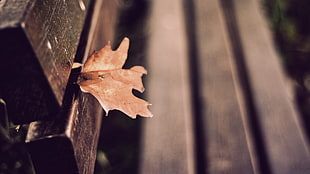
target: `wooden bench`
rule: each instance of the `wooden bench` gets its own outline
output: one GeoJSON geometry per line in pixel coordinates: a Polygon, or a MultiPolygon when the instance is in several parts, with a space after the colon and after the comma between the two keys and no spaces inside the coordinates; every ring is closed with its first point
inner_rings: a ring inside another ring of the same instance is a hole
{"type": "Polygon", "coordinates": [[[75,71],[70,74],[73,61],[82,61],[94,50],[98,50],[109,41],[113,39],[115,22],[117,17],[117,1],[84,0],[52,1],[47,0],[39,1],[11,1],[7,1],[1,1],[0,14],[0,51],[2,60],[0,74],[1,79],[0,96],[7,104],[9,119],[16,124],[26,124],[32,122],[29,127],[26,141],[36,173],[93,173],[102,115],[102,109],[93,97],[88,94],[82,94],[79,89],[74,83],[79,71],[75,71]]]}
{"type": "MultiPolygon", "coordinates": [[[[155,0],[152,4],[149,25],[147,65],[148,72],[146,88],[147,99],[153,104],[150,108],[155,116],[150,119],[143,119],[141,134],[139,173],[144,174],[182,174],[207,173],[212,174],[221,173],[302,174],[310,172],[309,146],[302,120],[295,108],[294,100],[288,86],[258,1],[254,0],[241,1],[233,0],[199,0],[195,1],[155,0]]],[[[18,124],[31,122],[26,140],[36,172],[41,173],[93,173],[102,114],[102,110],[94,98],[80,92],[77,86],[73,84],[77,72],[73,71],[70,76],[72,62],[84,59],[94,50],[101,48],[108,40],[112,40],[117,9],[115,1],[104,0],[54,1],[28,1],[19,1],[19,7],[7,0],[1,12],[9,15],[5,18],[0,18],[0,38],[6,38],[0,41],[1,56],[7,63],[1,65],[0,76],[4,85],[0,85],[0,95],[7,103],[10,119],[18,124]]]]}
{"type": "Polygon", "coordinates": [[[308,139],[305,134],[301,120],[289,91],[281,65],[266,24],[260,4],[255,0],[240,1],[234,0],[203,0],[181,2],[176,0],[167,1],[163,0],[153,1],[152,14],[150,20],[150,44],[148,61],[149,81],[147,89],[149,101],[153,103],[152,107],[155,117],[145,121],[143,131],[140,173],[156,174],[173,173],[207,173],[211,174],[220,173],[238,174],[243,173],[270,173],[275,174],[310,173],[310,159],[308,139]]]}

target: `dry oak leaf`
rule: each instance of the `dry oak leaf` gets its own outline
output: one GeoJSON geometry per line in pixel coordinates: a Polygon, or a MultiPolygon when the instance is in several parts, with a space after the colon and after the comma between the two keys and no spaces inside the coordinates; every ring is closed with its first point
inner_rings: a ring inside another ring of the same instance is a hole
{"type": "Polygon", "coordinates": [[[123,66],[127,58],[127,54],[129,46],[129,38],[124,38],[117,50],[113,51],[112,52],[110,43],[99,51],[92,54],[86,61],[77,83],[83,92],[92,94],[99,102],[105,111],[107,116],[110,110],[120,110],[132,118],[136,118],[136,115],[147,117],[153,117],[152,113],[148,109],[149,103],[133,95],[132,90],[135,89],[141,92],[145,91],[144,90],[141,76],[148,73],[143,66],[135,66],[129,69],[122,69],[123,66]]]}

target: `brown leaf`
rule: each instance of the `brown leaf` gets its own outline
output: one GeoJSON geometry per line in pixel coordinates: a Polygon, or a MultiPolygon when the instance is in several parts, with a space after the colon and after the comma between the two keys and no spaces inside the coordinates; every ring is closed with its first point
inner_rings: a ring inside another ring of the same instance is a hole
{"type": "Polygon", "coordinates": [[[128,38],[124,38],[119,47],[116,51],[112,51],[110,43],[103,48],[99,51],[94,53],[89,57],[85,63],[84,67],[83,72],[93,71],[110,70],[121,69],[123,66],[127,58],[127,54],[129,47],[129,40],[128,38]]]}
{"type": "Polygon", "coordinates": [[[108,116],[108,112],[115,109],[123,112],[132,118],[136,118],[136,115],[147,117],[153,117],[152,113],[147,109],[149,103],[133,95],[132,90],[133,88],[143,93],[144,89],[143,84],[141,79],[142,75],[148,72],[141,66],[135,66],[129,69],[121,69],[127,58],[127,54],[129,46],[129,39],[125,37],[116,51],[112,51],[110,44],[107,45],[99,51],[92,54],[85,63],[78,82],[82,91],[89,93],[96,97],[108,116]]]}

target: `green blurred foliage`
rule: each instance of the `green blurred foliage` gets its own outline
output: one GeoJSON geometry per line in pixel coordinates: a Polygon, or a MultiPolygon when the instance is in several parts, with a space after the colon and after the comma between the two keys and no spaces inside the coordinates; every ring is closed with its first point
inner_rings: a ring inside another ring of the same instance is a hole
{"type": "Polygon", "coordinates": [[[309,14],[310,6],[310,0],[300,0],[296,1],[292,0],[265,0],[264,3],[269,19],[269,22],[274,34],[274,38],[282,56],[285,65],[290,75],[295,79],[302,85],[304,77],[310,72],[309,64],[310,66],[310,12],[309,14]]]}
{"type": "Polygon", "coordinates": [[[303,122],[308,133],[308,137],[310,137],[310,12],[310,0],[264,0],[264,6],[266,10],[270,25],[273,32],[274,38],[282,58],[284,66],[285,66],[288,73],[295,85],[296,95],[296,99],[301,114],[303,118],[303,122]]]}

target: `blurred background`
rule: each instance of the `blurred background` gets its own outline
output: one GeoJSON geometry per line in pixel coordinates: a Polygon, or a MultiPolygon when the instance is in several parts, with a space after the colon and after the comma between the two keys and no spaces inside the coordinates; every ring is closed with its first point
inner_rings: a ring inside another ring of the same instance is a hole
{"type": "MultiPolygon", "coordinates": [[[[291,0],[283,0],[285,1],[274,0],[266,1],[268,0],[262,2],[264,8],[266,12],[266,17],[268,20],[270,28],[272,31],[274,40],[283,65],[287,73],[287,77],[291,79],[295,89],[295,97],[298,104],[299,110],[303,116],[307,125],[309,125],[310,111],[310,93],[309,82],[310,68],[309,70],[310,60],[309,58],[310,54],[310,14],[306,12],[309,7],[310,9],[310,2],[305,0],[294,2],[291,0]]],[[[309,129],[308,132],[309,135],[309,129]]]]}
{"type": "MultiPolygon", "coordinates": [[[[261,2],[261,6],[264,10],[270,28],[273,34],[274,41],[278,52],[280,56],[282,64],[286,71],[287,76],[294,88],[294,96],[297,102],[298,109],[301,114],[306,125],[310,125],[310,24],[310,0],[300,0],[296,1],[290,0],[266,0],[261,2]]],[[[103,117],[95,169],[95,174],[109,174],[138,173],[139,155],[139,151],[141,143],[140,135],[142,130],[143,118],[138,117],[135,121],[118,111],[111,111],[108,117],[103,117]]],[[[132,42],[130,47],[128,60],[125,65],[125,69],[137,64],[147,67],[147,51],[149,31],[150,27],[148,23],[150,15],[150,11],[152,3],[150,0],[123,0],[119,1],[120,7],[120,12],[115,39],[113,43],[117,45],[125,36],[130,38],[132,42]]],[[[33,171],[24,142],[27,129],[27,125],[23,125],[17,133],[16,126],[10,123],[10,132],[11,142],[1,145],[0,173],[10,173],[14,174],[21,173],[33,173],[33,171]]],[[[142,94],[135,93],[140,98],[148,98],[142,94]]],[[[310,126],[307,127],[308,137],[310,134],[310,126]]],[[[143,77],[146,83],[148,75],[143,77]]]]}
{"type": "MultiPolygon", "coordinates": [[[[272,31],[274,41],[283,66],[285,70],[289,83],[288,85],[293,88],[294,98],[296,99],[298,110],[301,113],[305,126],[310,124],[310,30],[310,13],[307,12],[310,8],[310,1],[304,0],[295,1],[291,0],[266,0],[260,2],[264,12],[271,31],[272,31]]],[[[140,117],[134,121],[121,116],[104,117],[100,140],[96,168],[96,173],[114,173],[121,174],[127,171],[137,172],[139,160],[139,151],[141,143],[139,137],[143,122],[140,117]]],[[[116,40],[120,41],[125,36],[129,36],[133,41],[129,53],[129,57],[133,58],[134,63],[128,62],[128,67],[136,64],[140,64],[146,66],[145,62],[149,29],[148,21],[149,19],[151,2],[147,0],[129,0],[123,2],[125,3],[123,7],[118,25],[118,30],[116,40]]],[[[306,128],[309,137],[310,133],[309,126],[306,128]]],[[[117,115],[116,111],[114,114],[117,115]]]]}

